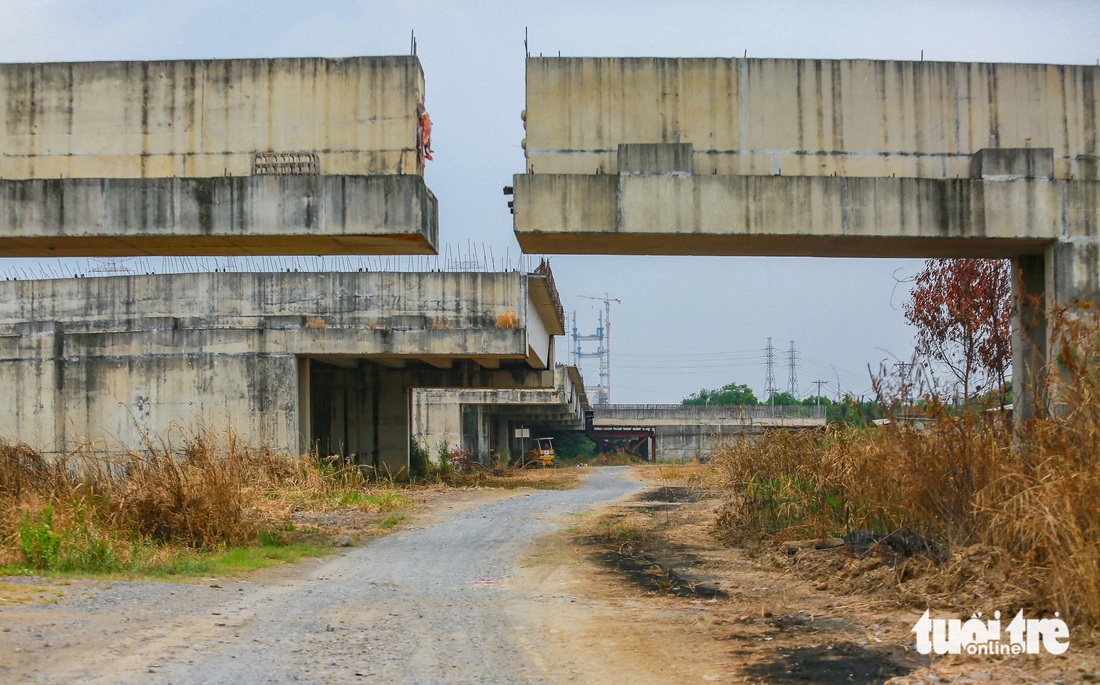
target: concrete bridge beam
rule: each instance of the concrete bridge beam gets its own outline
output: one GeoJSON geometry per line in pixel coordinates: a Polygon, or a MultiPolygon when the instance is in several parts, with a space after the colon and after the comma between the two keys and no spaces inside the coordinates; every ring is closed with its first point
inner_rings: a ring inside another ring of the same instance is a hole
{"type": "MultiPolygon", "coordinates": [[[[514,230],[524,250],[547,253],[816,256],[837,257],[982,257],[1015,259],[1017,304],[1013,372],[1019,395],[1052,403],[1042,379],[1054,333],[1044,312],[1100,302],[1100,140],[1096,106],[1100,99],[1100,66],[826,60],[598,58],[532,58],[527,61],[526,168],[514,178],[514,230]]],[[[1039,407],[1025,398],[1016,417],[1026,418],[1039,407]]]]}
{"type": "Polygon", "coordinates": [[[0,91],[7,106],[0,108],[0,257],[180,255],[395,254],[434,254],[438,243],[437,199],[424,184],[418,107],[425,99],[424,75],[416,56],[391,57],[301,58],[28,64],[0,64],[0,91]]]}

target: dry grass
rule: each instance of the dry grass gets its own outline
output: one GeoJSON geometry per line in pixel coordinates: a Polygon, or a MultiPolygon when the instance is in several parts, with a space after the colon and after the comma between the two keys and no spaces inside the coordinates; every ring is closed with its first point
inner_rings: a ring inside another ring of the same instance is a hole
{"type": "Polygon", "coordinates": [[[518,314],[513,311],[506,311],[496,316],[496,327],[499,329],[517,329],[522,327],[522,323],[518,314]]]}
{"type": "MultiPolygon", "coordinates": [[[[417,486],[372,479],[357,467],[311,457],[296,458],[241,443],[231,431],[215,434],[195,428],[188,432],[177,429],[157,439],[147,437],[144,449],[121,453],[101,453],[86,447],[58,455],[41,455],[25,445],[0,442],[0,568],[86,572],[156,572],[192,562],[196,555],[238,547],[282,545],[289,541],[312,542],[332,538],[329,523],[322,530],[311,521],[354,521],[357,534],[390,529],[405,518],[417,486]]],[[[436,473],[436,481],[454,487],[568,489],[582,477],[571,469],[550,469],[536,472],[505,469],[458,471],[451,467],[445,478],[436,473]]]]}
{"type": "Polygon", "coordinates": [[[682,463],[684,464],[670,463],[655,464],[639,467],[635,472],[641,480],[652,483],[664,484],[673,482],[691,485],[700,484],[703,479],[711,474],[711,469],[708,465],[695,462],[682,463]]]}
{"type": "Polygon", "coordinates": [[[493,472],[481,473],[453,474],[441,480],[451,487],[478,488],[495,488],[508,490],[526,488],[545,490],[565,490],[578,486],[582,475],[577,469],[563,468],[550,469],[527,470],[519,469],[500,469],[493,472]]]}
{"type": "Polygon", "coordinates": [[[1057,415],[1029,422],[1017,435],[976,413],[950,417],[932,402],[936,420],[922,429],[897,425],[871,430],[846,429],[827,434],[773,432],[758,441],[725,446],[714,453],[711,478],[732,495],[718,516],[718,530],[734,539],[760,538],[787,539],[822,537],[862,529],[890,532],[908,528],[934,541],[946,553],[945,573],[960,574],[956,561],[974,548],[1006,560],[997,566],[1014,570],[1009,583],[1025,590],[1026,599],[1039,609],[1056,609],[1082,623],[1100,625],[1100,362],[1100,336],[1094,322],[1063,322],[1060,353],[1061,373],[1054,379],[1061,402],[1057,415]]]}
{"type": "Polygon", "coordinates": [[[285,529],[294,511],[323,511],[341,507],[383,512],[411,505],[411,500],[392,485],[371,483],[355,468],[336,468],[309,458],[296,459],[243,445],[232,435],[215,436],[198,430],[183,437],[178,448],[166,439],[155,445],[150,439],[144,450],[118,454],[104,454],[85,449],[55,456],[43,456],[23,445],[0,444],[0,564],[22,564],[49,570],[126,570],[161,561],[182,550],[211,551],[229,546],[256,544],[271,530],[285,529]]]}

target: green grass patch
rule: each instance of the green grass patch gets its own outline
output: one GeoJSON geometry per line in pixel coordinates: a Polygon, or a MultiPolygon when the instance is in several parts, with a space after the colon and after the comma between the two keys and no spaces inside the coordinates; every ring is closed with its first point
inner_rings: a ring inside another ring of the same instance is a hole
{"type": "Polygon", "coordinates": [[[294,563],[306,558],[314,558],[323,556],[332,552],[334,548],[313,543],[291,543],[289,544],[265,544],[254,547],[241,547],[233,548],[200,557],[187,564],[181,564],[163,570],[166,575],[192,576],[197,575],[222,577],[231,576],[240,576],[281,564],[294,563]]]}
{"type": "Polygon", "coordinates": [[[378,523],[378,526],[383,530],[391,530],[401,522],[407,518],[406,514],[399,512],[394,512],[378,523]]]}
{"type": "Polygon", "coordinates": [[[109,565],[97,563],[60,565],[45,569],[33,566],[12,564],[0,567],[0,576],[22,576],[111,578],[134,580],[158,580],[207,576],[224,577],[242,576],[270,567],[324,556],[334,551],[334,547],[310,542],[286,542],[276,533],[261,533],[259,544],[255,546],[231,547],[209,552],[202,552],[184,548],[163,548],[155,555],[152,550],[127,561],[117,561],[109,565]]]}

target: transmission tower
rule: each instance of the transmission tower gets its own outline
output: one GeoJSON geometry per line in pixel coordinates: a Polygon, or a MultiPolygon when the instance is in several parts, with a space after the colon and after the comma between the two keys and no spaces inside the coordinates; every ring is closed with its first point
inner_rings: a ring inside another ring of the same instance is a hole
{"type": "Polygon", "coordinates": [[[765,351],[766,357],[766,368],[765,389],[764,393],[770,403],[774,395],[778,393],[778,388],[775,381],[774,370],[776,349],[772,345],[772,337],[767,337],[767,346],[765,351]]]}
{"type": "Polygon", "coordinates": [[[575,309],[571,315],[571,335],[572,343],[570,346],[569,350],[570,366],[577,366],[578,362],[577,353],[579,353],[577,319],[575,309]]]}
{"type": "Polygon", "coordinates": [[[575,353],[577,360],[590,357],[598,357],[600,362],[599,383],[595,388],[596,405],[605,405],[610,404],[611,394],[610,319],[610,306],[612,302],[621,303],[621,299],[613,298],[606,293],[602,296],[596,296],[580,295],[579,297],[596,300],[604,302],[604,310],[600,315],[600,323],[595,335],[580,336],[574,326],[573,334],[575,353]],[[580,347],[580,341],[598,341],[598,347],[596,352],[583,353],[580,347]]]}
{"type": "Polygon", "coordinates": [[[799,393],[799,387],[797,379],[797,354],[794,341],[791,340],[788,355],[788,392],[792,398],[797,398],[799,393]]]}
{"type": "Polygon", "coordinates": [[[583,359],[596,358],[600,359],[601,375],[600,385],[586,385],[585,389],[596,405],[602,405],[606,404],[604,388],[602,384],[603,378],[602,372],[604,364],[605,350],[605,328],[603,320],[603,315],[601,311],[599,324],[594,334],[580,334],[576,322],[576,316],[574,312],[574,323],[572,329],[572,338],[571,355],[574,365],[579,367],[583,359]],[[582,343],[594,342],[598,345],[595,351],[585,352],[582,348],[582,343]]]}

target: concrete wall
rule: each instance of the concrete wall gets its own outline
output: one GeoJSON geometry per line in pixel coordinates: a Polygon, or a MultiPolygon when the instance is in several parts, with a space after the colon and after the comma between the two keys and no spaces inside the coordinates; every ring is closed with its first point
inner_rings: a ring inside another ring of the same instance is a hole
{"type": "Polygon", "coordinates": [[[305,58],[22,64],[0,64],[0,151],[0,179],[217,177],[250,175],[255,152],[307,152],[319,154],[322,175],[410,174],[423,173],[416,159],[416,104],[425,98],[424,74],[416,56],[389,57],[305,58]]]}
{"type": "MultiPolygon", "coordinates": [[[[0,385],[11,393],[0,409],[0,439],[25,442],[48,453],[87,441],[110,449],[142,446],[145,431],[160,436],[174,424],[196,423],[211,429],[232,428],[246,442],[294,452],[315,447],[322,438],[326,448],[355,453],[362,462],[396,472],[407,465],[411,392],[415,387],[547,387],[553,380],[541,358],[531,356],[525,322],[541,318],[540,311],[527,311],[529,280],[543,277],[512,273],[214,273],[0,282],[0,385]],[[497,317],[506,311],[518,314],[519,328],[497,328],[497,317]]],[[[562,327],[558,321],[540,323],[540,329],[562,327]]]]}
{"type": "Polygon", "coordinates": [[[1056,241],[1094,238],[1100,199],[1098,121],[1100,67],[1080,66],[873,61],[604,58],[534,58],[527,60],[527,173],[515,178],[515,230],[525,251],[579,253],[936,257],[1015,256],[1041,253],[1056,241]]]}
{"type": "Polygon", "coordinates": [[[969,176],[970,156],[984,148],[1053,148],[1055,178],[1098,180],[1097,104],[1100,100],[1100,68],[1087,66],[850,60],[634,58],[528,58],[527,63],[527,173],[619,173],[618,145],[637,143],[691,143],[694,148],[690,170],[696,174],[954,178],[969,176]]]}
{"type": "Polygon", "coordinates": [[[694,424],[660,426],[655,428],[657,446],[656,451],[657,456],[656,461],[660,463],[680,463],[704,460],[708,458],[713,450],[720,445],[743,439],[747,436],[759,434],[760,430],[744,426],[729,427],[723,426],[705,426],[694,424]]]}
{"type": "Polygon", "coordinates": [[[804,406],[774,406],[766,405],[744,406],[704,406],[665,404],[615,404],[594,407],[593,422],[594,426],[620,426],[627,425],[650,426],[670,426],[692,424],[718,427],[743,426],[782,427],[824,427],[826,412],[824,407],[804,406]]]}

